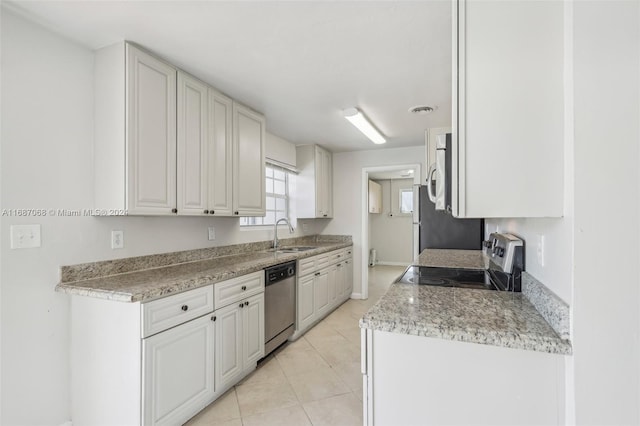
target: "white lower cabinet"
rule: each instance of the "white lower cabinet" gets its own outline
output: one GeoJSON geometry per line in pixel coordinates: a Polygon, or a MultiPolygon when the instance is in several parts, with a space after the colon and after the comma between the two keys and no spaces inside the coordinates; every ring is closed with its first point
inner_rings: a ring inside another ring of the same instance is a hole
{"type": "Polygon", "coordinates": [[[139,302],[129,303],[74,295],[71,300],[71,363],[72,423],[80,425],[176,425],[184,423],[234,385],[255,368],[258,360],[264,356],[264,271],[254,273],[144,303],[139,302]]]}
{"type": "Polygon", "coordinates": [[[365,425],[463,425],[476,424],[499,425],[554,425],[565,424],[564,377],[566,359],[563,355],[455,341],[374,330],[362,329],[363,412],[365,425]]]}
{"type": "Polygon", "coordinates": [[[294,340],[349,298],[351,294],[353,270],[351,256],[352,248],[347,248],[333,251],[328,253],[304,259],[298,261],[297,298],[297,308],[296,331],[293,338],[294,340]]]}
{"type": "Polygon", "coordinates": [[[180,423],[194,415],[210,402],[214,396],[214,323],[212,316],[207,315],[157,334],[143,340],[143,406],[143,425],[170,425],[180,423]]]}
{"type": "Polygon", "coordinates": [[[215,395],[220,395],[236,383],[245,375],[255,368],[258,360],[264,356],[264,292],[257,295],[233,303],[214,312],[216,319],[216,367],[215,371],[216,383],[215,395]]]}

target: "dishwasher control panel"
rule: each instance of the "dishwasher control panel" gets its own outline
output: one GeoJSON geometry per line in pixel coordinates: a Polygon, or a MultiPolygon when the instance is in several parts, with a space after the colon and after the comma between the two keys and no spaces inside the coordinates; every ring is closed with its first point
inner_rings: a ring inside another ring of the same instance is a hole
{"type": "Polygon", "coordinates": [[[296,261],[287,263],[273,266],[265,269],[266,280],[266,284],[273,283],[296,275],[296,261]]]}

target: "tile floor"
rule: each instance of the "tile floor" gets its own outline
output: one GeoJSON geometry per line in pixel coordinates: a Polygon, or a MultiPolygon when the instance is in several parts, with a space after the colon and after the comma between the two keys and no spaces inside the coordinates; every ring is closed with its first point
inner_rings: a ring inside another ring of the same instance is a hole
{"type": "Polygon", "coordinates": [[[254,372],[188,422],[187,426],[267,426],[271,425],[288,426],[306,425],[321,426],[325,425],[362,426],[362,377],[360,371],[360,330],[358,324],[360,318],[386,291],[390,283],[406,269],[399,266],[377,266],[369,269],[369,299],[347,301],[296,341],[285,344],[260,363],[254,372]]]}

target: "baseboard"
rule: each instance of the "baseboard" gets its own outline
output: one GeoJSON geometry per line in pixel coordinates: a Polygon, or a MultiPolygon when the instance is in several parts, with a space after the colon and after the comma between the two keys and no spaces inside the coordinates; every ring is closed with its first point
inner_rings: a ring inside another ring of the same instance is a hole
{"type": "Polygon", "coordinates": [[[406,267],[410,265],[412,263],[410,262],[391,262],[383,261],[379,261],[375,264],[377,265],[386,266],[404,266],[406,267]]]}
{"type": "Polygon", "coordinates": [[[362,294],[360,293],[352,293],[350,296],[351,299],[363,299],[362,294]]]}

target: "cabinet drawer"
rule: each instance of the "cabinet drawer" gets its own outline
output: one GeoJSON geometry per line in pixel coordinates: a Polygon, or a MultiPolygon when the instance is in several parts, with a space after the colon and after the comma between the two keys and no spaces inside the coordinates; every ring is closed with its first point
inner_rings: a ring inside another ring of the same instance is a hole
{"type": "Polygon", "coordinates": [[[328,253],[329,257],[329,264],[336,263],[344,259],[345,255],[344,250],[338,250],[328,253]]]}
{"type": "Polygon", "coordinates": [[[257,272],[214,284],[215,304],[215,309],[223,307],[252,295],[257,294],[264,291],[264,271],[259,271],[257,272]]]}
{"type": "Polygon", "coordinates": [[[210,285],[160,299],[150,302],[142,304],[142,338],[144,338],[213,311],[214,307],[213,298],[213,287],[210,285]]]}
{"type": "Polygon", "coordinates": [[[327,253],[329,254],[325,254],[317,256],[316,255],[315,270],[318,270],[327,266],[331,263],[331,253],[327,253]]]}
{"type": "Polygon", "coordinates": [[[299,260],[298,263],[297,275],[302,276],[306,275],[315,271],[315,264],[316,256],[308,258],[299,260]]]}
{"type": "Polygon", "coordinates": [[[349,248],[344,249],[344,257],[347,258],[347,259],[352,257],[353,250],[352,247],[347,247],[349,248]]]}

